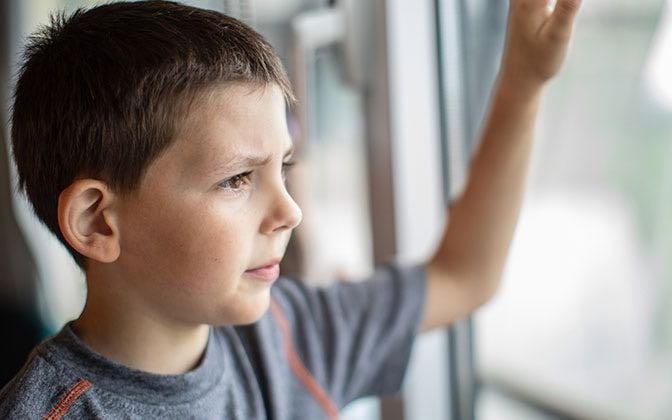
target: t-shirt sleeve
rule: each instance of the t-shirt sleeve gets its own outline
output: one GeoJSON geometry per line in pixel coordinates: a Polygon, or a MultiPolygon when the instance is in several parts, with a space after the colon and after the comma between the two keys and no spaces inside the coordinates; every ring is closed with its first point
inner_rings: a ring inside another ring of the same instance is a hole
{"type": "Polygon", "coordinates": [[[301,282],[281,279],[273,289],[273,299],[280,308],[289,323],[296,352],[303,363],[336,404],[341,407],[358,398],[366,396],[392,394],[400,390],[424,306],[426,285],[424,266],[408,266],[388,265],[378,269],[368,279],[358,282],[339,282],[325,288],[315,289],[307,286],[301,282]]]}

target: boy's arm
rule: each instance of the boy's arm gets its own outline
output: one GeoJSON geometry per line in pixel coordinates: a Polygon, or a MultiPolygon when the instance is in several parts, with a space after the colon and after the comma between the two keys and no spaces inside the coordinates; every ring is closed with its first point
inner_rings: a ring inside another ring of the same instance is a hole
{"type": "Polygon", "coordinates": [[[449,220],[436,253],[427,264],[427,301],[422,324],[423,330],[447,325],[469,314],[493,295],[499,283],[521,206],[527,170],[533,142],[533,133],[540,95],[546,82],[558,72],[563,60],[580,0],[559,0],[551,15],[546,6],[547,0],[511,0],[506,46],[499,77],[494,93],[489,114],[484,125],[479,148],[471,164],[468,181],[461,197],[451,206],[449,220]]]}

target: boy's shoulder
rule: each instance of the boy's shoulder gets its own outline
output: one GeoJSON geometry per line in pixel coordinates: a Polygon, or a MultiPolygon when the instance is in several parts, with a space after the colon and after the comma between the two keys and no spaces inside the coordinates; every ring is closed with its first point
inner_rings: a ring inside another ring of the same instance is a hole
{"type": "Polygon", "coordinates": [[[41,418],[48,414],[53,413],[68,403],[65,399],[85,390],[87,383],[79,379],[73,372],[69,372],[53,362],[51,358],[52,338],[42,343],[32,351],[23,367],[19,372],[0,392],[0,418],[41,418]]]}

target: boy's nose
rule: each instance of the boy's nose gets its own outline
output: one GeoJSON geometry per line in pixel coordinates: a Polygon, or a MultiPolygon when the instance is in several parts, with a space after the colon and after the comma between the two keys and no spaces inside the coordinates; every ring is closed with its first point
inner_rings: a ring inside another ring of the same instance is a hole
{"type": "Polygon", "coordinates": [[[271,199],[268,217],[264,221],[261,227],[262,233],[266,234],[295,228],[302,221],[302,211],[283,185],[275,196],[271,199]]]}

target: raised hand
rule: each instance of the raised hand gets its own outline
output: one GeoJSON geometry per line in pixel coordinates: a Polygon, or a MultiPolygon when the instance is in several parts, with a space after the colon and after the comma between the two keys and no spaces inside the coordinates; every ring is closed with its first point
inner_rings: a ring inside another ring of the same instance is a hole
{"type": "Polygon", "coordinates": [[[491,297],[498,287],[522,203],[526,175],[533,144],[534,125],[544,84],[558,72],[564,59],[580,0],[558,0],[552,13],[548,8],[548,0],[511,0],[507,41],[498,83],[493,94],[490,111],[485,120],[478,149],[471,163],[468,181],[462,194],[451,207],[447,225],[437,251],[427,264],[428,287],[426,307],[422,325],[423,330],[447,325],[469,314],[491,297]]]}
{"type": "Polygon", "coordinates": [[[554,10],[549,10],[549,0],[511,0],[509,15],[507,37],[505,52],[502,62],[501,75],[506,82],[525,86],[536,87],[542,85],[556,74],[560,68],[564,59],[571,34],[574,20],[582,0],[557,0],[554,10]]]}

